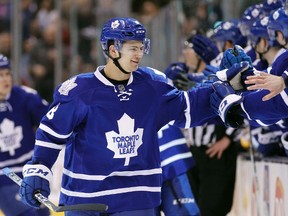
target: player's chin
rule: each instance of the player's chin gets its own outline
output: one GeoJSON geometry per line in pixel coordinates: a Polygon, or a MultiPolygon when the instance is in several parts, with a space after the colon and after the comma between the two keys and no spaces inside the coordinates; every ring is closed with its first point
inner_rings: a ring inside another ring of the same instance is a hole
{"type": "Polygon", "coordinates": [[[127,71],[130,72],[136,71],[138,68],[138,64],[136,65],[131,65],[127,71]]]}

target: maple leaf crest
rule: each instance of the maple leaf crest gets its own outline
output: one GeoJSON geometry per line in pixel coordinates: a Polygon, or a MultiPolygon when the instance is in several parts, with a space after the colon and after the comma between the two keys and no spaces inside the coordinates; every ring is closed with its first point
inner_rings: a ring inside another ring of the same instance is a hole
{"type": "Polygon", "coordinates": [[[114,29],[118,28],[119,24],[120,26],[119,20],[117,20],[111,23],[111,28],[114,29]]]}
{"type": "Polygon", "coordinates": [[[1,152],[6,152],[8,151],[11,156],[15,155],[15,151],[16,149],[21,147],[21,141],[23,138],[22,127],[20,126],[15,127],[15,126],[14,122],[10,120],[5,118],[0,125],[0,131],[1,129],[0,136],[0,148],[1,152]]]}
{"type": "Polygon", "coordinates": [[[125,112],[120,119],[121,120],[117,120],[119,130],[119,134],[114,131],[106,132],[107,146],[107,148],[114,152],[115,153],[113,158],[125,158],[125,161],[124,166],[128,166],[130,161],[130,158],[138,155],[138,148],[143,144],[142,140],[143,132],[143,128],[139,128],[134,132],[135,119],[130,118],[125,112]]]}
{"type": "Polygon", "coordinates": [[[70,90],[71,90],[77,86],[76,82],[75,84],[76,77],[75,77],[73,78],[72,78],[64,82],[58,90],[61,95],[65,95],[67,96],[70,90]]]}

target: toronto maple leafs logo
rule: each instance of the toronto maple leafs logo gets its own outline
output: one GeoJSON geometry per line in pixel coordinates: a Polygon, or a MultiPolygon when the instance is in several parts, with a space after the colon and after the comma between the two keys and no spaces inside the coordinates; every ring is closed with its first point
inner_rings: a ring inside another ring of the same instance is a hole
{"type": "Polygon", "coordinates": [[[5,118],[0,125],[0,131],[1,129],[0,136],[0,148],[1,152],[10,152],[8,153],[12,156],[15,155],[15,151],[16,149],[21,147],[21,141],[23,138],[22,127],[20,126],[15,127],[15,126],[14,122],[10,120],[5,118]]]}
{"type": "Polygon", "coordinates": [[[114,29],[118,28],[119,24],[120,26],[119,20],[115,20],[117,21],[113,21],[111,24],[111,28],[114,29]]]}
{"type": "Polygon", "coordinates": [[[73,78],[72,78],[64,82],[58,90],[61,95],[65,95],[67,96],[70,90],[71,90],[77,86],[76,82],[75,84],[76,77],[75,77],[73,78]]]}
{"type": "Polygon", "coordinates": [[[125,161],[124,166],[128,166],[130,161],[130,158],[138,155],[138,149],[142,144],[143,128],[138,128],[134,133],[134,130],[135,120],[131,118],[125,113],[124,114],[118,122],[117,120],[119,130],[119,134],[114,131],[106,132],[107,146],[107,148],[114,152],[114,158],[125,158],[125,161]]]}

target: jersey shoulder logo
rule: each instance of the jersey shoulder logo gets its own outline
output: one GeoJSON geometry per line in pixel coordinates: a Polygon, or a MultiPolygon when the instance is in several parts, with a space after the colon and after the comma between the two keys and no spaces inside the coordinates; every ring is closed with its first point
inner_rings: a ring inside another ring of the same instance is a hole
{"type": "Polygon", "coordinates": [[[69,92],[70,91],[78,85],[75,83],[76,77],[75,77],[73,78],[72,78],[64,82],[58,90],[60,94],[61,95],[65,95],[67,96],[69,92]]]}
{"type": "Polygon", "coordinates": [[[21,147],[21,141],[23,138],[23,136],[22,127],[20,126],[15,127],[15,126],[14,122],[10,120],[5,118],[0,125],[0,131],[1,129],[0,136],[0,148],[1,152],[9,152],[10,156],[11,156],[15,155],[15,151],[16,149],[21,147]]]}
{"type": "Polygon", "coordinates": [[[6,101],[2,102],[0,102],[0,112],[9,112],[7,111],[12,112],[13,110],[13,109],[10,103],[6,101]]]}
{"type": "Polygon", "coordinates": [[[119,134],[114,131],[106,132],[107,148],[114,152],[114,158],[125,158],[125,161],[124,166],[128,166],[130,161],[130,158],[138,155],[138,148],[143,144],[142,140],[143,134],[143,128],[138,128],[135,132],[134,130],[135,120],[131,118],[125,113],[124,114],[118,122],[119,134]]]}

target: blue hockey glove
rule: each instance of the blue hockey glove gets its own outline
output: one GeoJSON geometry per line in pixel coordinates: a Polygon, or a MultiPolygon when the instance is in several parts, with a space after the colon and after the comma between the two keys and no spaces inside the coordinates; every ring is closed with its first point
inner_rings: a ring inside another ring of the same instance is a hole
{"type": "Polygon", "coordinates": [[[216,73],[217,78],[222,81],[228,81],[234,90],[241,90],[245,88],[245,83],[244,85],[245,78],[243,74],[245,73],[251,74],[249,63],[250,62],[245,61],[244,62],[236,63],[229,68],[230,69],[225,69],[221,70],[216,73]]]}
{"type": "Polygon", "coordinates": [[[220,70],[227,69],[228,69],[234,65],[235,63],[239,63],[245,61],[247,61],[252,68],[253,68],[251,57],[247,55],[243,49],[243,48],[238,45],[236,45],[232,48],[230,48],[226,50],[223,54],[223,57],[220,64],[220,70]]]}
{"type": "Polygon", "coordinates": [[[182,73],[187,74],[189,70],[188,66],[183,62],[175,62],[177,63],[173,63],[168,66],[164,72],[169,79],[174,80],[175,80],[179,73],[182,73]]]}
{"type": "Polygon", "coordinates": [[[164,72],[168,78],[169,78],[173,81],[173,85],[180,90],[182,90],[186,91],[195,86],[196,84],[194,80],[188,78],[192,74],[188,74],[189,69],[187,65],[185,63],[181,62],[176,62],[178,63],[174,63],[170,64],[164,72]]]}
{"type": "MultiPolygon", "coordinates": [[[[241,46],[237,45],[236,45],[232,48],[228,49],[223,53],[223,57],[220,64],[220,70],[232,68],[236,63],[244,62],[242,61],[248,62],[249,66],[248,69],[246,69],[244,73],[241,73],[241,85],[237,84],[235,85],[237,86],[239,87],[234,90],[240,90],[244,88],[246,88],[250,85],[245,84],[244,81],[246,80],[247,76],[254,75],[254,73],[253,64],[250,56],[246,54],[244,50],[241,46]]],[[[234,82],[233,84],[233,88],[234,88],[235,84],[234,82]]],[[[238,82],[239,80],[239,76],[237,81],[238,82]]]]}
{"type": "Polygon", "coordinates": [[[193,44],[192,48],[196,53],[206,64],[210,64],[211,61],[217,57],[220,52],[215,43],[209,38],[200,34],[197,34],[188,41],[193,44]]]}
{"type": "Polygon", "coordinates": [[[237,109],[239,109],[239,104],[243,101],[243,97],[239,95],[235,94],[235,92],[233,88],[226,82],[217,81],[212,84],[214,91],[215,92],[210,95],[210,104],[212,108],[221,118],[227,127],[238,128],[243,124],[244,118],[238,114],[237,109]]]}
{"type": "Polygon", "coordinates": [[[192,73],[194,74],[189,73],[187,76],[189,80],[193,81],[197,83],[200,83],[205,81],[206,79],[207,81],[207,77],[202,73],[192,73]]]}
{"type": "Polygon", "coordinates": [[[49,183],[52,178],[52,174],[51,170],[47,167],[41,164],[31,164],[31,162],[28,162],[23,168],[23,180],[21,184],[19,194],[23,203],[35,208],[39,208],[40,206],[40,202],[38,202],[34,196],[35,194],[39,192],[46,197],[48,197],[50,193],[50,188],[49,183]]]}
{"type": "Polygon", "coordinates": [[[175,78],[173,81],[173,85],[178,89],[181,90],[186,91],[196,86],[196,82],[191,80],[190,78],[189,80],[189,76],[190,74],[179,73],[175,78]]]}

